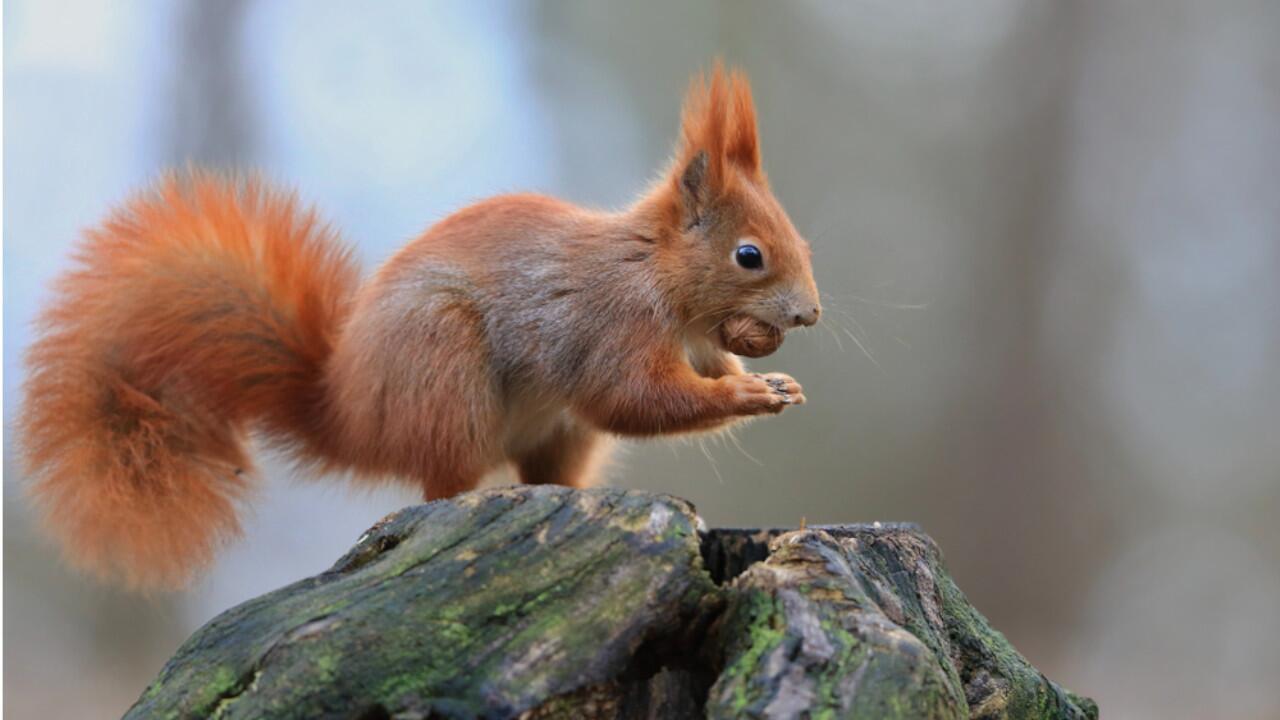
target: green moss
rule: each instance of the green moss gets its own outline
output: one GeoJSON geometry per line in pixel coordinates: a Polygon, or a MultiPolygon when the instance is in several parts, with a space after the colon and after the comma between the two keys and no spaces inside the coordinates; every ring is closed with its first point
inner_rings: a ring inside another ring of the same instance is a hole
{"type": "Polygon", "coordinates": [[[737,713],[744,713],[749,705],[760,699],[752,694],[752,678],[763,658],[782,644],[787,633],[781,625],[780,609],[775,598],[764,592],[748,590],[735,599],[734,609],[738,615],[730,625],[737,636],[746,639],[741,647],[733,649],[734,658],[722,671],[719,682],[731,684],[734,689],[733,710],[737,713]]]}

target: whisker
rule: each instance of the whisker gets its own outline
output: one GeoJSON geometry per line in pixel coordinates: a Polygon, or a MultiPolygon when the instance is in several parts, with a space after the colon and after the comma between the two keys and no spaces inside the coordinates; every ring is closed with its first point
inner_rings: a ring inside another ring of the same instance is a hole
{"type": "Polygon", "coordinates": [[[728,320],[732,317],[732,313],[722,318],[713,325],[710,329],[712,331],[716,330],[728,320]]]}
{"type": "Polygon", "coordinates": [[[696,315],[684,324],[680,331],[685,330],[695,322],[700,319],[720,312],[731,313],[731,310],[722,308],[713,308],[696,315]]]}
{"type": "Polygon", "coordinates": [[[724,433],[728,438],[746,458],[758,466],[764,467],[764,464],[749,453],[745,449],[741,444],[734,431],[735,430],[731,428],[724,433]]]}
{"type": "Polygon", "coordinates": [[[845,297],[849,299],[871,305],[893,309],[918,310],[928,309],[930,303],[899,303],[877,300],[850,293],[839,293],[837,297],[845,297]]]}
{"type": "Polygon", "coordinates": [[[831,305],[827,305],[824,310],[829,310],[844,316],[847,317],[851,317],[851,313],[837,306],[831,305]]]}
{"type": "Polygon", "coordinates": [[[883,370],[883,369],[875,358],[857,337],[847,329],[844,329],[845,334],[849,336],[857,345],[866,357],[879,369],[883,370]]]}
{"type": "Polygon", "coordinates": [[[856,317],[850,314],[849,319],[853,324],[858,333],[864,336],[869,338],[868,334],[863,327],[859,322],[856,317]]]}
{"type": "Polygon", "coordinates": [[[701,451],[708,461],[713,470],[719,484],[724,486],[724,481],[717,464],[713,457],[707,448],[703,438],[697,439],[697,444],[701,451]]]}
{"type": "Polygon", "coordinates": [[[837,345],[840,352],[844,352],[844,348],[841,340],[839,336],[836,332],[831,322],[827,318],[823,317],[819,321],[820,326],[827,330],[831,334],[837,345]]]}

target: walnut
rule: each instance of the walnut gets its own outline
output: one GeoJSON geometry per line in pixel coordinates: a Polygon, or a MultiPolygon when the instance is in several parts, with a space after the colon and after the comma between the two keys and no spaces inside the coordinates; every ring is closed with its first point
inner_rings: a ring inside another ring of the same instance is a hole
{"type": "Polygon", "coordinates": [[[747,315],[734,315],[720,325],[720,338],[725,349],[737,355],[755,358],[770,355],[780,347],[784,339],[783,330],[747,315]]]}

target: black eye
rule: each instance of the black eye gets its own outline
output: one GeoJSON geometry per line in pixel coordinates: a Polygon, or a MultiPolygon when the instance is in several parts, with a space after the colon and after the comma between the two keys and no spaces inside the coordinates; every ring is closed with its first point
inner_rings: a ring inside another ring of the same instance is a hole
{"type": "Polygon", "coordinates": [[[738,247],[734,256],[737,263],[742,267],[748,269],[760,269],[763,265],[763,255],[755,245],[745,244],[738,247]]]}

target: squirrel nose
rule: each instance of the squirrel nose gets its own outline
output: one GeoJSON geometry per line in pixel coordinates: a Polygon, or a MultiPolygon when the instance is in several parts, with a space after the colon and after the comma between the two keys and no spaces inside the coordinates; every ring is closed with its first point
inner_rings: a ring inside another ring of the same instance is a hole
{"type": "Polygon", "coordinates": [[[804,326],[808,327],[816,324],[822,310],[818,306],[814,306],[805,311],[798,311],[793,314],[792,319],[794,326],[804,326]]]}

